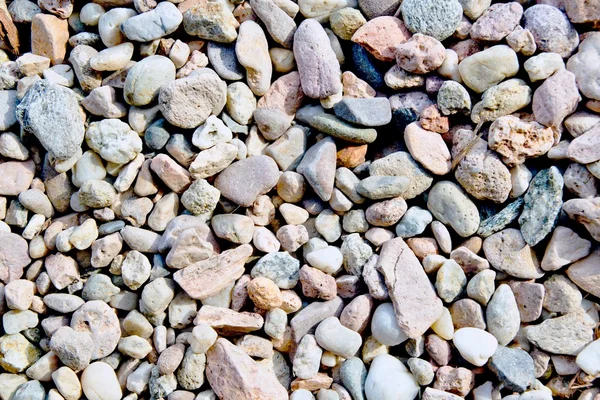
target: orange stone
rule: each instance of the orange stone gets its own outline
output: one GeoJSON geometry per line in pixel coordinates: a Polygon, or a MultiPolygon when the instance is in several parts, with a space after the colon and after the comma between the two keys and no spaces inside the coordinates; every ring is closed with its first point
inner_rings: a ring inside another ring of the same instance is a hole
{"type": "Polygon", "coordinates": [[[352,169],[365,162],[365,156],[368,148],[366,144],[365,145],[345,147],[337,152],[337,167],[344,167],[352,169]]]}

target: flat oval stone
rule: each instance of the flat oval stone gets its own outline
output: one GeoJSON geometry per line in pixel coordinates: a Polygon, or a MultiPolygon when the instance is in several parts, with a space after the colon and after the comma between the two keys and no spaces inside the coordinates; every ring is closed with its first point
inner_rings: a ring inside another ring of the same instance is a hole
{"type": "Polygon", "coordinates": [[[451,226],[460,236],[465,237],[470,236],[476,232],[479,226],[480,219],[478,210],[474,203],[470,200],[458,185],[448,181],[443,181],[436,184],[429,193],[427,207],[436,218],[441,222],[451,226]]]}
{"type": "Polygon", "coordinates": [[[312,127],[331,136],[353,143],[361,144],[374,142],[377,137],[377,130],[370,128],[358,128],[339,119],[333,115],[326,113],[324,109],[318,105],[307,105],[296,112],[296,118],[301,122],[306,123],[312,127]]]}
{"type": "Polygon", "coordinates": [[[220,173],[215,182],[215,187],[220,190],[222,195],[228,199],[244,207],[250,207],[259,196],[268,192],[277,185],[280,173],[276,163],[269,156],[258,155],[233,163],[220,173]]]}
{"type": "Polygon", "coordinates": [[[392,119],[390,104],[388,99],[384,97],[378,97],[376,98],[344,98],[334,106],[334,111],[337,116],[351,123],[370,127],[387,125],[392,119]]]}

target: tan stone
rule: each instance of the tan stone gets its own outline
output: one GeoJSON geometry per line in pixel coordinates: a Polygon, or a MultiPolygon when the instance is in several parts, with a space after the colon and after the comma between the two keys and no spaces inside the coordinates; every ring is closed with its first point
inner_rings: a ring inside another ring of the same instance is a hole
{"type": "Polygon", "coordinates": [[[192,298],[202,300],[213,296],[242,276],[244,272],[244,266],[247,259],[251,256],[253,250],[251,245],[244,244],[234,249],[225,251],[220,254],[204,260],[195,263],[179,271],[174,274],[174,279],[186,292],[192,298]]]}
{"type": "Polygon", "coordinates": [[[597,297],[600,297],[600,250],[596,250],[586,258],[576,262],[566,270],[567,275],[571,280],[574,283],[583,290],[597,297]]]}
{"type": "Polygon", "coordinates": [[[277,400],[284,400],[288,399],[287,391],[278,381],[275,374],[266,372],[249,356],[241,349],[235,346],[226,339],[221,338],[208,350],[207,357],[206,375],[211,387],[219,398],[223,400],[246,399],[277,400]]]}
{"type": "Polygon", "coordinates": [[[382,61],[394,61],[396,57],[396,47],[407,41],[412,36],[402,20],[392,16],[380,16],[369,21],[358,29],[351,38],[352,42],[360,44],[376,58],[382,61]]]}
{"type": "Polygon", "coordinates": [[[69,37],[69,28],[68,21],[49,14],[38,13],[34,17],[31,24],[31,49],[34,54],[47,57],[51,60],[52,65],[62,64],[66,54],[67,44],[69,37]]]}
{"type": "Polygon", "coordinates": [[[198,312],[194,320],[194,326],[203,323],[208,325],[222,335],[227,336],[242,334],[256,331],[262,328],[264,321],[260,314],[245,312],[238,312],[220,307],[207,305],[203,305],[198,312]]]}

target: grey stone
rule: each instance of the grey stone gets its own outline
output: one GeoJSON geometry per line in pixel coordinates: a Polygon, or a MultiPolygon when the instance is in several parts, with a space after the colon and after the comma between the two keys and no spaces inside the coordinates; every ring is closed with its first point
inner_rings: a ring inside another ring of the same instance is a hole
{"type": "Polygon", "coordinates": [[[515,297],[510,287],[505,284],[501,284],[496,290],[487,305],[486,313],[487,329],[491,334],[495,336],[501,346],[508,345],[516,336],[520,327],[520,314],[515,297]]]}
{"type": "Polygon", "coordinates": [[[518,218],[521,212],[524,202],[523,198],[518,198],[500,211],[492,216],[480,222],[479,228],[476,234],[484,239],[491,235],[504,229],[518,218]]]}
{"type": "Polygon", "coordinates": [[[378,200],[392,198],[400,195],[406,190],[410,183],[408,178],[404,176],[379,176],[371,176],[362,180],[361,181],[357,189],[359,194],[372,200],[378,200]]]}
{"type": "Polygon", "coordinates": [[[334,106],[334,111],[337,116],[351,123],[370,127],[387,125],[392,119],[390,104],[388,99],[384,97],[377,97],[375,98],[344,98],[334,106]]]}
{"type": "Polygon", "coordinates": [[[334,140],[328,137],[318,142],[306,151],[302,160],[295,170],[302,174],[318,196],[325,201],[329,201],[332,194],[334,185],[336,168],[336,146],[334,140]]]}
{"type": "Polygon", "coordinates": [[[13,90],[0,90],[0,106],[2,110],[0,113],[0,131],[6,131],[13,125],[17,122],[16,112],[17,104],[17,91],[13,90]]]}
{"type": "Polygon", "coordinates": [[[535,382],[534,362],[531,356],[523,350],[518,348],[511,348],[499,346],[488,362],[488,366],[492,370],[507,389],[521,393],[530,387],[535,382]]]}
{"type": "Polygon", "coordinates": [[[545,4],[537,4],[528,8],[524,13],[524,28],[529,30],[533,34],[538,50],[545,52],[554,52],[559,54],[564,58],[569,56],[575,49],[579,43],[579,37],[577,32],[565,14],[555,7],[545,4]]]}
{"type": "Polygon", "coordinates": [[[582,310],[575,312],[569,313],[559,317],[548,319],[537,325],[531,325],[526,328],[526,332],[527,340],[542,350],[555,354],[572,355],[576,355],[591,342],[593,341],[593,331],[594,323],[582,310]]]}
{"type": "Polygon", "coordinates": [[[40,80],[29,90],[17,108],[17,118],[23,130],[34,135],[54,159],[62,161],[70,158],[75,155],[80,148],[84,137],[84,121],[76,94],[68,88],[51,83],[45,80],[40,80]]]}
{"type": "Polygon", "coordinates": [[[399,7],[402,1],[400,0],[359,0],[358,3],[360,10],[364,13],[368,20],[381,16],[391,16],[395,14],[399,7]]]}
{"type": "Polygon", "coordinates": [[[432,214],[428,211],[417,206],[409,208],[397,225],[395,230],[397,235],[400,237],[405,238],[413,237],[419,235],[424,232],[427,227],[433,220],[432,214]]]}
{"type": "Polygon", "coordinates": [[[404,0],[401,6],[402,16],[407,28],[414,33],[421,33],[435,38],[442,41],[452,35],[459,26],[462,16],[462,5],[456,0],[404,0]]]}
{"type": "Polygon", "coordinates": [[[252,10],[264,24],[274,41],[287,48],[291,48],[296,28],[296,24],[293,19],[272,0],[251,0],[250,3],[252,10]]]}
{"type": "Polygon", "coordinates": [[[431,190],[428,198],[427,207],[432,214],[441,222],[451,226],[461,237],[468,237],[475,233],[479,225],[480,221],[478,210],[474,203],[470,200],[458,185],[448,181],[437,182],[431,190]]]}
{"type": "Polygon", "coordinates": [[[17,389],[12,396],[10,400],[44,400],[46,396],[45,390],[41,383],[37,380],[33,380],[20,385],[17,389]]]}
{"type": "Polygon", "coordinates": [[[331,114],[326,113],[322,107],[317,105],[308,105],[301,108],[296,114],[296,119],[307,124],[321,132],[326,133],[331,136],[341,139],[345,141],[358,144],[371,143],[377,138],[377,131],[372,128],[358,128],[342,120],[331,114]]]}
{"type": "Polygon", "coordinates": [[[273,253],[270,253],[260,258],[252,269],[251,274],[252,278],[261,277],[265,277],[271,279],[280,289],[291,289],[295,287],[299,279],[300,262],[296,259],[286,252],[277,252],[273,253]]]}
{"type": "Polygon", "coordinates": [[[129,40],[141,42],[149,42],[161,38],[174,32],[178,28],[184,18],[181,13],[173,3],[167,2],[161,2],[153,10],[139,14],[128,19],[121,24],[121,30],[129,40]]]}
{"type": "Polygon", "coordinates": [[[207,48],[207,55],[211,66],[222,79],[235,81],[243,79],[245,75],[245,72],[243,68],[239,63],[235,51],[235,45],[209,41],[207,48]]]}
{"type": "Polygon", "coordinates": [[[353,275],[358,276],[362,275],[363,268],[366,263],[373,254],[373,250],[361,237],[359,233],[354,233],[345,237],[341,247],[341,251],[343,256],[343,264],[346,271],[353,275]]]}
{"type": "Polygon", "coordinates": [[[290,325],[293,339],[297,343],[308,333],[322,321],[330,317],[339,316],[344,308],[344,301],[339,297],[337,297],[332,300],[321,302],[316,301],[311,303],[298,312],[290,321],[290,325]]]}
{"type": "Polygon", "coordinates": [[[367,370],[362,360],[357,357],[352,357],[343,362],[340,367],[339,376],[342,384],[348,391],[352,397],[353,400],[364,400],[364,387],[367,374],[367,370]]]}
{"type": "Polygon", "coordinates": [[[280,173],[276,163],[269,156],[257,155],[236,162],[232,164],[219,174],[214,184],[224,197],[242,206],[247,207],[251,206],[258,197],[268,192],[275,187],[278,181],[280,173]]]}
{"type": "Polygon", "coordinates": [[[562,200],[564,180],[558,169],[554,166],[548,169],[540,171],[532,180],[524,197],[524,205],[523,210],[519,218],[519,223],[523,237],[530,246],[534,246],[544,239],[551,232],[555,225],[562,206],[562,200]]]}

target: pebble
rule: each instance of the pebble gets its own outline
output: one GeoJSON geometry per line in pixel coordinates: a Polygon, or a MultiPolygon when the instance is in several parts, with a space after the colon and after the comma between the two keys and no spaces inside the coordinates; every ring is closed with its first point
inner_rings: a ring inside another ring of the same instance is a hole
{"type": "Polygon", "coordinates": [[[473,106],[471,120],[476,123],[483,121],[491,121],[499,117],[507,115],[523,108],[531,103],[531,90],[524,81],[517,79],[510,79],[488,89],[483,93],[482,100],[473,106]]]}
{"type": "Polygon", "coordinates": [[[247,207],[254,203],[258,196],[266,193],[276,186],[279,176],[279,172],[276,164],[270,157],[259,155],[261,156],[253,156],[243,160],[238,161],[232,164],[219,174],[215,182],[215,187],[220,190],[222,195],[237,204],[247,207]],[[260,177],[260,182],[252,179],[256,177],[260,177]]]}
{"type": "Polygon", "coordinates": [[[261,27],[253,21],[246,21],[240,25],[239,32],[239,36],[236,43],[236,53],[239,63],[246,68],[248,85],[255,95],[260,96],[265,94],[269,88],[272,72],[272,66],[268,52],[268,44],[264,33],[261,27]]]}
{"type": "Polygon", "coordinates": [[[372,400],[376,399],[387,400],[395,399],[406,400],[415,398],[419,391],[419,384],[415,378],[404,365],[403,363],[393,356],[386,354],[380,354],[372,361],[365,383],[365,392],[367,400],[372,400]]]}
{"type": "Polygon", "coordinates": [[[432,214],[441,222],[451,226],[461,237],[467,237],[473,234],[477,229],[479,225],[479,214],[476,207],[468,197],[464,193],[458,185],[448,181],[442,181],[433,186],[429,194],[429,198],[427,203],[427,207],[432,214]]]}
{"type": "Polygon", "coordinates": [[[402,69],[411,73],[420,74],[426,74],[439,68],[443,63],[446,57],[446,53],[444,48],[440,41],[433,37],[417,33],[405,42],[396,47],[396,59],[397,63],[402,69]]]}
{"type": "Polygon", "coordinates": [[[409,339],[400,328],[396,319],[392,303],[383,303],[378,306],[373,314],[371,322],[371,329],[373,337],[380,343],[387,346],[395,346],[404,342],[409,339]]]}
{"type": "Polygon", "coordinates": [[[107,47],[113,47],[125,41],[125,36],[120,29],[121,24],[137,14],[133,9],[119,7],[118,8],[114,8],[104,13],[99,17],[97,25],[99,34],[103,44],[107,47]]]}
{"type": "Polygon", "coordinates": [[[471,99],[467,91],[460,83],[452,81],[445,81],[439,89],[437,96],[438,107],[443,115],[450,115],[458,113],[462,113],[465,114],[470,112],[471,108],[471,99]]]}
{"type": "Polygon", "coordinates": [[[401,20],[392,16],[380,16],[369,21],[360,26],[351,37],[352,42],[359,44],[377,59],[383,61],[394,61],[396,58],[396,48],[400,45],[408,40],[412,35],[401,20]]]}
{"type": "Polygon", "coordinates": [[[384,98],[345,98],[334,105],[334,110],[337,116],[351,123],[370,127],[387,125],[392,120],[391,111],[388,100],[384,98]]]}
{"type": "Polygon", "coordinates": [[[121,32],[130,40],[142,42],[147,42],[161,38],[174,32],[178,28],[184,18],[181,13],[174,4],[168,2],[163,4],[158,4],[153,10],[139,14],[128,19],[121,24],[121,32]]]}
{"type": "Polygon", "coordinates": [[[109,365],[103,362],[96,362],[89,365],[83,372],[80,379],[83,392],[89,400],[116,400],[122,398],[122,391],[114,371],[109,365]]]}
{"type": "Polygon", "coordinates": [[[555,312],[566,313],[576,311],[580,308],[582,296],[576,285],[574,284],[567,278],[562,275],[553,275],[544,282],[545,293],[543,307],[550,312],[555,312]]]}
{"type": "Polygon", "coordinates": [[[65,160],[73,157],[81,145],[84,135],[84,127],[75,93],[70,89],[41,80],[37,82],[23,99],[16,110],[17,118],[24,130],[34,135],[55,160],[65,160]]]}
{"type": "Polygon", "coordinates": [[[504,80],[506,78],[514,76],[518,71],[519,65],[516,53],[509,47],[505,45],[496,45],[463,59],[458,66],[461,77],[466,86],[478,93],[481,93],[504,80]]]}
{"type": "Polygon", "coordinates": [[[50,349],[56,354],[63,364],[75,371],[86,369],[92,358],[94,343],[91,337],[86,333],[82,332],[78,332],[67,326],[58,329],[52,336],[50,343],[50,349]]]}
{"type": "Polygon", "coordinates": [[[494,335],[501,346],[508,345],[517,335],[520,325],[520,316],[515,297],[509,286],[504,284],[498,287],[489,301],[487,305],[486,314],[487,327],[488,331],[494,335]]]}
{"type": "Polygon", "coordinates": [[[524,28],[530,30],[533,35],[539,50],[543,52],[554,52],[560,54],[563,58],[570,56],[579,43],[579,35],[568,19],[566,15],[557,8],[544,4],[537,4],[525,10],[523,15],[524,19],[524,28]]]}
{"type": "Polygon", "coordinates": [[[584,312],[579,311],[577,312],[569,313],[562,316],[548,319],[540,324],[529,326],[526,330],[527,339],[542,350],[557,354],[572,355],[576,355],[593,340],[592,329],[593,324],[584,312]]]}
{"type": "Polygon", "coordinates": [[[516,2],[504,4],[495,4],[485,10],[481,16],[474,23],[470,31],[471,38],[481,41],[490,41],[494,42],[499,41],[510,34],[519,23],[523,14],[523,7],[516,2]]]}
{"type": "Polygon", "coordinates": [[[319,371],[320,363],[323,351],[318,345],[314,336],[307,333],[299,342],[293,362],[293,371],[295,375],[301,379],[310,379],[315,377],[319,371]]]}
{"type": "Polygon", "coordinates": [[[440,267],[436,275],[436,279],[435,286],[438,296],[447,303],[450,303],[456,299],[460,293],[464,291],[467,283],[467,278],[460,265],[452,260],[448,260],[440,267]]]}
{"type": "Polygon", "coordinates": [[[549,169],[541,171],[532,179],[529,188],[524,197],[524,208],[519,219],[519,223],[523,237],[530,246],[534,246],[546,237],[554,227],[562,205],[562,189],[564,182],[562,176],[556,167],[552,167],[549,169]]]}
{"type": "Polygon", "coordinates": [[[555,127],[560,125],[566,116],[572,113],[576,109],[577,105],[581,98],[575,84],[575,76],[567,70],[561,69],[545,80],[539,88],[534,93],[532,104],[535,119],[540,123],[546,126],[555,127]]]}
{"type": "Polygon", "coordinates": [[[373,142],[377,136],[377,131],[372,128],[359,128],[347,123],[342,120],[337,118],[330,114],[326,113],[323,107],[307,105],[298,111],[296,115],[298,120],[307,124],[314,128],[331,136],[353,143],[361,144],[373,142]]]}
{"type": "Polygon", "coordinates": [[[522,164],[528,158],[538,157],[546,153],[551,148],[554,143],[554,136],[552,130],[541,125],[535,122],[527,122],[513,116],[503,116],[495,120],[490,127],[488,141],[490,148],[499,153],[503,156],[503,162],[509,166],[513,165],[522,164]]]}
{"type": "Polygon", "coordinates": [[[490,360],[490,369],[496,374],[498,378],[508,389],[522,393],[528,388],[533,385],[535,379],[534,372],[534,361],[528,353],[518,348],[510,348],[500,345],[490,360]]]}
{"type": "Polygon", "coordinates": [[[442,311],[442,303],[433,290],[418,260],[401,238],[388,240],[382,247],[380,256],[377,262],[377,268],[384,276],[390,297],[393,302],[398,324],[403,332],[410,338],[418,337],[428,329],[439,317],[442,311]],[[416,313],[417,307],[412,306],[417,302],[421,303],[420,313],[416,313]],[[404,289],[411,286],[410,291],[404,289]]]}
{"type": "Polygon", "coordinates": [[[420,33],[431,36],[436,39],[441,41],[452,35],[457,28],[461,20],[462,12],[461,4],[455,0],[445,0],[441,2],[428,1],[422,2],[414,0],[410,0],[407,2],[402,2],[401,9],[404,22],[409,30],[414,33],[420,33]]]}
{"type": "Polygon", "coordinates": [[[412,157],[423,165],[428,170],[437,175],[444,175],[451,171],[451,159],[450,152],[439,134],[424,129],[417,123],[410,123],[405,130],[404,137],[406,145],[412,157]]]}
{"type": "Polygon", "coordinates": [[[513,276],[524,279],[528,279],[541,277],[543,273],[539,267],[537,260],[532,257],[530,247],[525,241],[520,231],[512,228],[509,228],[494,234],[485,239],[483,245],[483,249],[486,257],[490,263],[494,268],[513,276]]]}
{"type": "Polygon", "coordinates": [[[319,99],[323,99],[342,91],[341,80],[340,81],[341,72],[339,63],[330,44],[325,31],[316,20],[309,19],[302,22],[294,35],[294,43],[293,50],[299,73],[302,84],[302,91],[309,97],[319,99]]]}
{"type": "Polygon", "coordinates": [[[106,49],[99,52],[97,54],[90,58],[89,63],[92,68],[97,71],[116,71],[126,67],[133,55],[134,48],[133,44],[126,42],[106,49]]]}
{"type": "Polygon", "coordinates": [[[153,55],[138,62],[128,71],[124,86],[124,97],[126,102],[133,106],[145,106],[155,101],[159,94],[161,87],[175,79],[175,67],[170,59],[162,56],[153,55]]]}
{"type": "Polygon", "coordinates": [[[597,339],[595,341],[586,346],[577,356],[576,361],[577,366],[589,375],[597,375],[600,371],[600,366],[598,363],[598,353],[600,349],[600,343],[597,339]]]}
{"type": "Polygon", "coordinates": [[[66,54],[67,42],[69,38],[68,26],[68,22],[53,15],[48,14],[38,13],[31,19],[31,53],[49,58],[52,64],[62,64],[66,54]]]}
{"type": "Polygon", "coordinates": [[[491,334],[481,329],[469,327],[465,327],[457,330],[454,334],[452,341],[463,358],[475,366],[483,366],[495,353],[498,347],[498,343],[495,337],[491,334]]]}
{"type": "Polygon", "coordinates": [[[235,19],[232,13],[225,5],[218,2],[200,1],[192,4],[184,10],[180,8],[183,13],[183,24],[185,30],[189,35],[216,42],[227,43],[233,42],[237,36],[236,28],[240,25],[235,19]]]}

